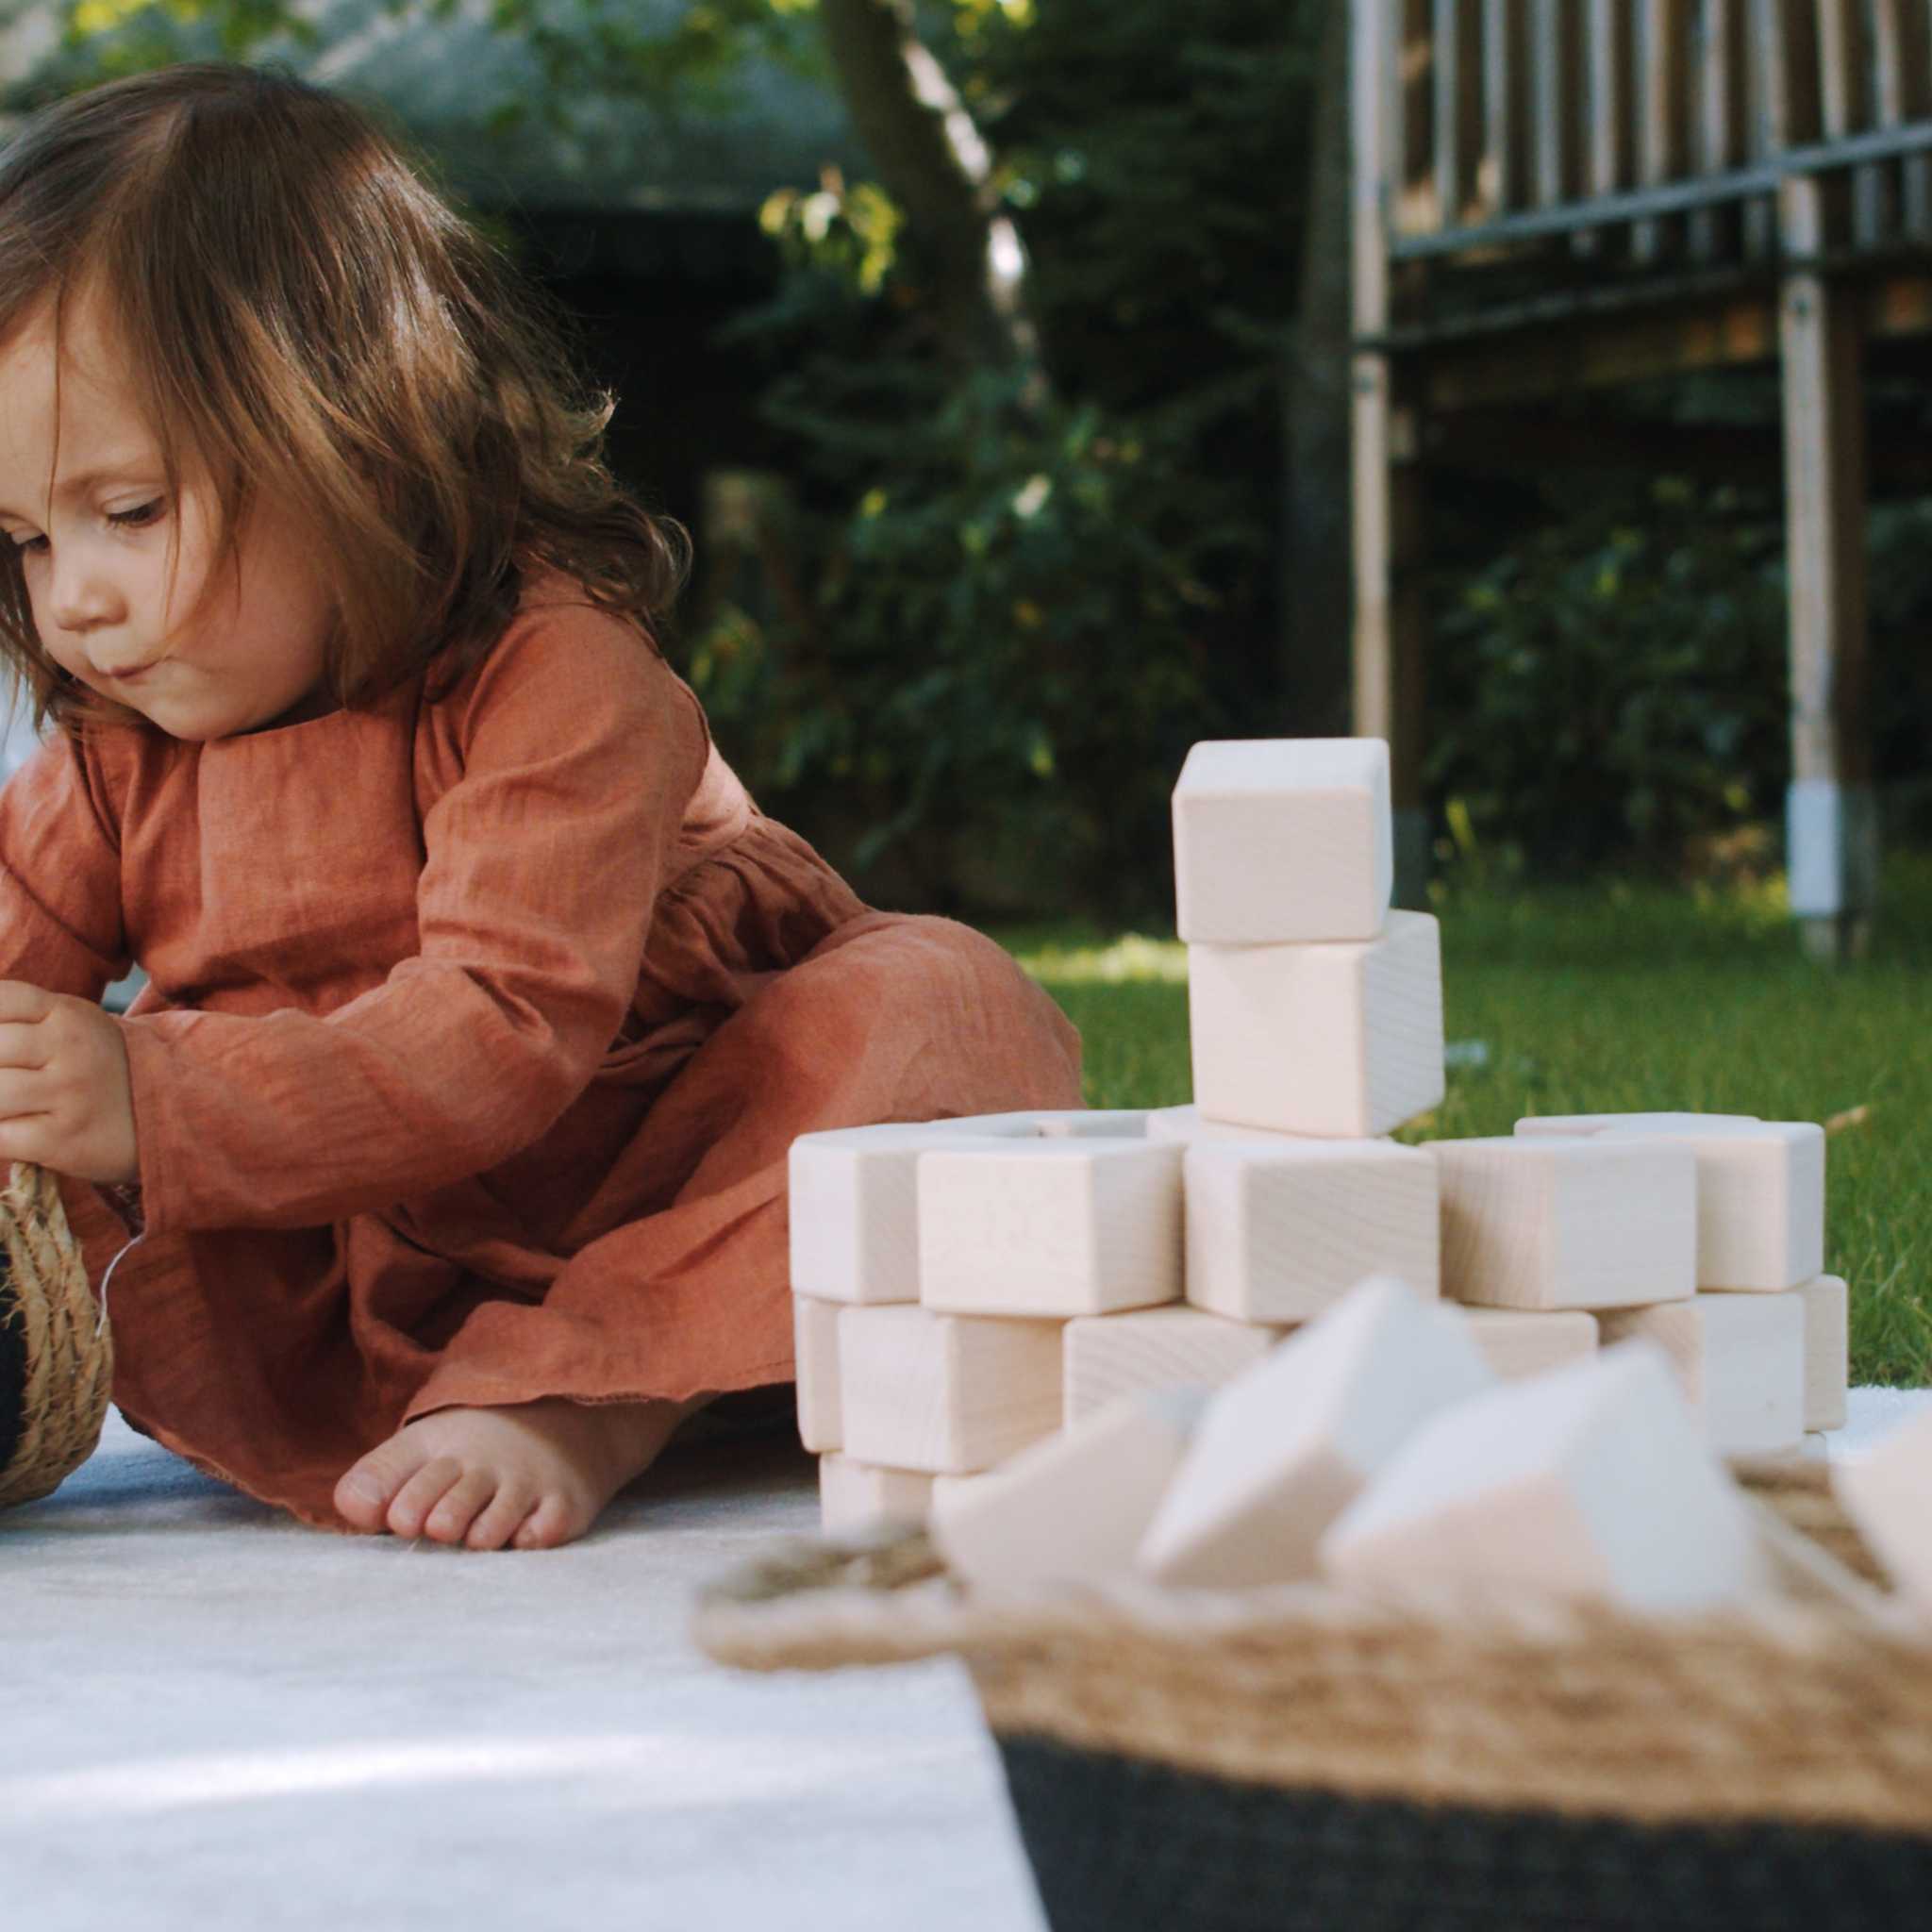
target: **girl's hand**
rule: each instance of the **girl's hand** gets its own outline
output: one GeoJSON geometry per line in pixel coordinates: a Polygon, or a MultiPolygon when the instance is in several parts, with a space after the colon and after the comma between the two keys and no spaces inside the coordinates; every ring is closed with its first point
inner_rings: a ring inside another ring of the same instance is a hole
{"type": "Polygon", "coordinates": [[[140,1173],[126,1051],[118,1023],[99,1006],[75,997],[46,991],[25,982],[0,979],[0,1160],[29,1161],[59,1174],[97,1182],[133,1182],[140,1173]]]}

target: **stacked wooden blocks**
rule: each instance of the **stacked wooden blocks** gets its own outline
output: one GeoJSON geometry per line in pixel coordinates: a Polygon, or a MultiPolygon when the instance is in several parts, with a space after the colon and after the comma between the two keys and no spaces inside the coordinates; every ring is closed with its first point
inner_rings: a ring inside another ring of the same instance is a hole
{"type": "Polygon", "coordinates": [[[826,1529],[947,1509],[1021,1451],[1113,1414],[1095,1469],[1159,1466],[1186,1435],[1177,1409],[1122,1403],[1180,1387],[1209,1391],[1248,1377],[1284,1337],[1338,1307],[1366,1276],[1398,1280],[1455,1326],[1466,1357],[1503,1380],[1540,1376],[1625,1338],[1655,1342],[1714,1451],[1788,1450],[1844,1419],[1846,1288],[1823,1271],[1824,1150],[1816,1125],[1683,1113],[1524,1120],[1513,1137],[1399,1144],[1388,1136],[1442,1099],[1444,1057],[1438,923],[1392,908],[1388,753],[1381,740],[1211,741],[1192,748],[1173,796],[1179,933],[1188,945],[1194,1105],[1148,1112],[1015,1114],[812,1133],[793,1142],[790,1199],[801,1436],[821,1460],[826,1529]]]}

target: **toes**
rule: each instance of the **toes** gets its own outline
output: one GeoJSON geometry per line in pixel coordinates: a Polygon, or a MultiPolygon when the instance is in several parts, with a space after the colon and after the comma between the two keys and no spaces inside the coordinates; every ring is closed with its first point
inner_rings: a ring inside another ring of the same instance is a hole
{"type": "Polygon", "coordinates": [[[520,1549],[550,1548],[575,1539],[581,1531],[573,1525],[569,1505],[563,1497],[552,1493],[543,1498],[516,1531],[513,1540],[514,1546],[520,1549]]]}
{"type": "Polygon", "coordinates": [[[497,1491],[489,1507],[476,1518],[466,1540],[469,1547],[477,1550],[496,1550],[507,1546],[519,1526],[534,1512],[532,1492],[527,1486],[507,1482],[497,1491]]]}
{"type": "Polygon", "coordinates": [[[400,1489],[390,1507],[386,1520],[391,1530],[401,1537],[415,1538],[423,1534],[426,1517],[441,1499],[463,1474],[462,1465],[451,1457],[437,1457],[417,1470],[400,1489]]]}
{"type": "Polygon", "coordinates": [[[426,1458],[423,1451],[394,1439],[362,1457],[340,1478],[334,1492],[334,1505],[346,1521],[361,1531],[377,1532],[384,1529],[390,1506],[406,1484],[423,1466],[426,1458]]]}
{"type": "Polygon", "coordinates": [[[494,1471],[485,1468],[473,1468],[465,1472],[440,1499],[425,1520],[423,1533],[439,1541],[452,1543],[461,1541],[479,1513],[498,1491],[499,1478],[494,1471]]]}

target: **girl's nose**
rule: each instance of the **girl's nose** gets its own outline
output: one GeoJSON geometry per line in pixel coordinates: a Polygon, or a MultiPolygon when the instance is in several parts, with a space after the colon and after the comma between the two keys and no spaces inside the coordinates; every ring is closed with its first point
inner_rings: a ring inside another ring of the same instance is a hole
{"type": "Polygon", "coordinates": [[[49,595],[49,611],[55,623],[65,632],[80,635],[105,622],[112,621],[118,614],[118,600],[112,588],[99,572],[82,560],[71,561],[57,564],[49,595]]]}

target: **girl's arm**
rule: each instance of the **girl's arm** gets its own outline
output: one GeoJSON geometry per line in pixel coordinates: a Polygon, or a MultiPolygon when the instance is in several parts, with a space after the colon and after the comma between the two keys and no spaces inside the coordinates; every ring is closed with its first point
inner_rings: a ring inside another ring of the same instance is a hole
{"type": "Polygon", "coordinates": [[[396,965],[383,985],[320,1018],[291,1008],[258,1017],[179,1010],[124,1018],[147,1228],[316,1225],[392,1205],[491,1168],[541,1136],[589,1083],[632,1002],[662,869],[708,749],[701,713],[675,678],[617,618],[567,607],[513,627],[478,674],[458,729],[463,774],[424,815],[426,859],[418,889],[419,954],[396,965]]]}

